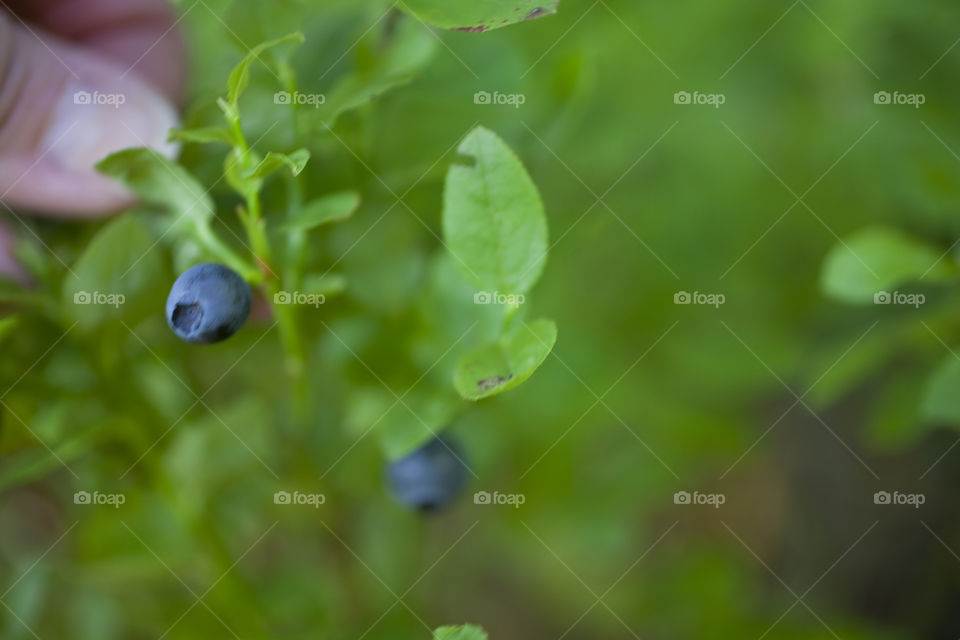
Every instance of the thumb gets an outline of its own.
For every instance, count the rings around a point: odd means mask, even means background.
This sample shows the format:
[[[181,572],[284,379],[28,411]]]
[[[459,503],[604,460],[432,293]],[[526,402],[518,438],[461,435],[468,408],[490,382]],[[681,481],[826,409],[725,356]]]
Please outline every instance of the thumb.
[[[8,206],[26,208],[36,212],[84,215],[104,214],[132,203],[132,197],[123,187],[96,172],[94,165],[105,156],[122,148],[148,146],[172,157],[177,147],[166,142],[168,130],[178,122],[175,110],[162,95],[121,64],[21,22],[0,11],[0,202]]]

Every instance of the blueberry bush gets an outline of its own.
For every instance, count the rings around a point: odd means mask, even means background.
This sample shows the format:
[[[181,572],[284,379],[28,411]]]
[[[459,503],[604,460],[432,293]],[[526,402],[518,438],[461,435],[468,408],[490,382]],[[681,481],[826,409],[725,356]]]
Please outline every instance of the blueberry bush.
[[[543,2],[532,0],[181,0],[175,3],[191,55],[189,97],[169,138],[180,147],[175,159],[146,147],[125,148],[100,160],[98,170],[137,195],[137,205],[105,219],[65,220],[4,214],[27,279],[0,283],[0,638],[318,638],[476,640],[491,638],[759,638],[881,640],[958,637],[960,521],[953,507],[960,414],[957,297],[960,178],[956,32],[960,8],[944,0],[913,6],[888,0],[861,6],[811,1],[677,4],[618,0]]]

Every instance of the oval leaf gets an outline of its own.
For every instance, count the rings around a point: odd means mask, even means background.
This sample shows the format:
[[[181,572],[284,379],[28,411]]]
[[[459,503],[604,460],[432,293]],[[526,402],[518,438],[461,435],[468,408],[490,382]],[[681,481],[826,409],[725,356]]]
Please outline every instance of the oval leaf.
[[[192,129],[172,129],[168,137],[168,141],[175,141],[201,143],[222,142],[233,145],[234,141],[230,131],[225,127],[211,126]]]
[[[821,288],[825,293],[838,300],[854,303],[872,303],[876,294],[889,291],[904,283],[919,280],[936,282],[948,279],[956,274],[956,268],[943,258],[942,251],[898,230],[884,227],[872,227],[860,231],[843,243],[834,246],[825,259],[821,275]]]
[[[473,32],[480,32],[555,13],[557,8],[558,0],[487,0],[480,2],[473,0],[404,0],[399,3],[400,7],[424,21],[437,26]]]
[[[146,203],[169,210],[178,219],[192,220],[204,223],[214,215],[214,204],[207,192],[196,179],[180,166],[151,149],[142,147],[123,150],[108,156],[96,166],[99,171],[123,182]]]
[[[467,135],[458,150],[462,154],[474,157],[474,166],[452,165],[448,172],[444,191],[443,226],[445,240],[459,270],[476,288],[508,294],[522,294],[527,292],[538,279],[544,267],[547,251],[547,223],[539,193],[519,159],[497,135],[482,127],[477,127]]]
[[[438,628],[434,632],[434,640],[488,640],[488,634],[480,627],[473,625],[467,624],[459,626],[446,626]]]
[[[448,427],[458,411],[463,405],[463,401],[451,392],[425,388],[395,394],[386,389],[360,389],[349,398],[346,416],[347,428],[358,434],[364,434],[373,429],[377,434],[382,450],[388,460],[397,460],[417,450]]]
[[[360,203],[360,195],[354,191],[342,191],[319,198],[308,203],[301,209],[299,213],[281,227],[285,230],[308,230],[324,224],[341,221],[350,217],[356,210]]]
[[[278,170],[286,166],[291,171],[292,175],[296,176],[300,174],[306,165],[310,157],[310,152],[302,148],[288,154],[270,152],[251,170],[246,173],[245,177],[249,179],[259,179],[265,177]]]
[[[299,31],[280,38],[261,43],[252,49],[231,72],[228,79],[228,102],[232,105],[236,105],[238,98],[249,83],[249,69],[252,63],[265,51],[270,48],[286,42],[303,42],[304,36]]]
[[[470,351],[459,360],[454,376],[454,386],[463,397],[469,400],[479,400],[516,387],[530,377],[543,362],[554,346],[557,336],[557,330],[554,322],[547,319],[540,319],[528,324],[523,324],[519,330],[512,335],[501,338],[498,342]]]
[[[72,268],[77,277],[68,274],[63,281],[62,306],[65,316],[76,321],[80,330],[90,330],[109,320],[122,320],[131,324],[162,308],[161,276],[163,267],[159,252],[154,250],[155,241],[143,224],[133,215],[129,214],[110,221],[94,237]]]

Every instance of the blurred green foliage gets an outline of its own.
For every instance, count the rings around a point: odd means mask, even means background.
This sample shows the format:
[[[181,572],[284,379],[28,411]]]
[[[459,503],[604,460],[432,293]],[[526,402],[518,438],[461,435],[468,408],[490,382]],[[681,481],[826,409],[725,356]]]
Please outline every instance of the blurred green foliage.
[[[442,3],[327,0],[207,0],[180,4],[193,62],[178,181],[146,184],[138,209],[103,223],[32,221],[23,238],[17,251],[36,281],[31,291],[3,288],[0,439],[0,621],[3,637],[141,638],[217,636],[308,638],[424,638],[443,623],[477,622],[495,638],[955,638],[960,631],[955,609],[960,525],[952,507],[955,429],[960,422],[955,242],[960,232],[960,132],[955,3],[672,3],[564,0],[554,15],[483,33],[440,30]],[[549,261],[521,309],[528,319],[553,318],[559,335],[552,353],[502,346],[505,322],[495,305],[481,305],[444,246],[444,186],[451,165],[476,166],[456,149],[478,124],[497,133],[526,168],[549,220]],[[163,323],[164,291],[185,266],[216,257],[257,278],[235,211],[251,202],[236,192],[253,180],[273,246],[304,246],[304,261],[290,266],[303,292],[324,293],[324,304],[294,312],[305,336],[302,390],[289,377],[288,345],[263,300],[246,328],[227,343],[200,349],[179,343]],[[525,495],[522,506],[472,503],[469,495],[447,513],[425,520],[393,504],[382,487],[383,462],[442,427],[463,441],[475,491]],[[480,377],[496,379],[516,351],[541,367],[521,387],[472,405],[457,397],[453,384],[460,356],[473,350]],[[218,106],[231,72],[253,46],[299,31],[304,37],[249,56],[245,90]],[[897,487],[928,495],[922,511],[877,507],[870,496]],[[725,494],[722,508],[673,504],[676,491]],[[76,306],[77,292],[123,292],[122,306]],[[923,305],[872,304],[876,291],[923,293]],[[925,95],[921,107],[876,103],[877,91]],[[723,294],[720,306],[674,304],[679,292]],[[675,103],[677,92],[725,95],[722,106]],[[324,494],[323,505],[276,504],[275,493]],[[249,168],[232,151],[236,113],[251,151]],[[75,492],[124,495],[123,505],[74,503]],[[143,155],[125,160],[112,175],[158,161]],[[325,98],[288,105],[280,93]],[[524,95],[523,105],[496,103],[496,95]],[[171,228],[170,210],[192,212]]]

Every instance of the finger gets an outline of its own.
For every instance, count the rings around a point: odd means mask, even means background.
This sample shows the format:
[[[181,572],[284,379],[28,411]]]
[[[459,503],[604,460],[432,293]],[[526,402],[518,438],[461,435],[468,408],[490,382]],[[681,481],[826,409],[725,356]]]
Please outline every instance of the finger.
[[[111,152],[127,147],[150,146],[172,157],[176,148],[166,142],[167,130],[177,122],[176,112],[166,98],[138,75],[102,54],[93,52],[8,15],[0,15],[0,200],[10,206],[25,208],[38,212],[87,215],[104,214],[128,205],[132,199],[127,191],[95,171],[94,164]]]
[[[126,71],[138,74],[176,103],[180,100],[186,75],[185,49],[178,25],[179,19],[169,2],[165,0],[6,0],[6,4],[21,20],[72,43],[79,44],[116,62]]]

